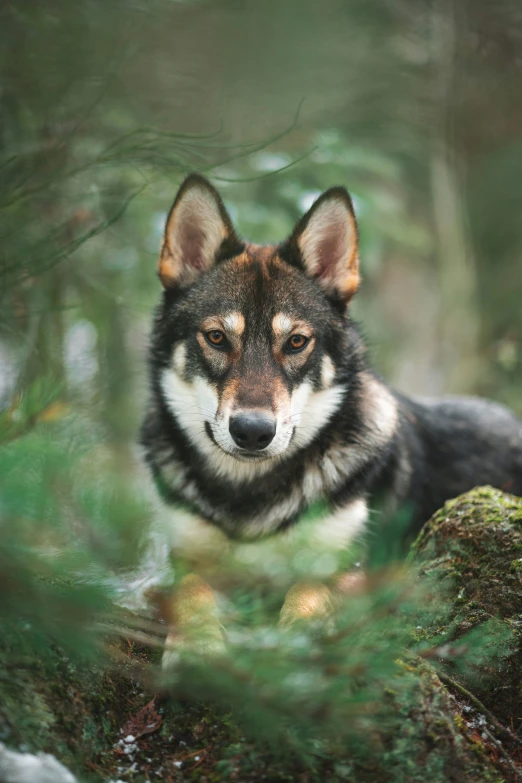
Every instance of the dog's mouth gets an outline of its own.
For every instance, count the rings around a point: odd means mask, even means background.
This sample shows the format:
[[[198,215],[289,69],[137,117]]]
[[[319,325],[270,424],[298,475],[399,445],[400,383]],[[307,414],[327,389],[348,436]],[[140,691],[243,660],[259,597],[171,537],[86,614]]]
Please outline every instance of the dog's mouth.
[[[250,451],[242,449],[229,449],[225,448],[215,440],[214,441],[215,445],[224,453],[241,462],[246,462],[250,463],[263,462],[272,459],[277,456],[272,453],[267,453],[263,451]]]
[[[243,450],[237,450],[239,451],[227,452],[232,456],[242,461],[246,461],[250,462],[255,461],[264,461],[273,457],[273,454],[265,454],[262,452],[254,452]]]

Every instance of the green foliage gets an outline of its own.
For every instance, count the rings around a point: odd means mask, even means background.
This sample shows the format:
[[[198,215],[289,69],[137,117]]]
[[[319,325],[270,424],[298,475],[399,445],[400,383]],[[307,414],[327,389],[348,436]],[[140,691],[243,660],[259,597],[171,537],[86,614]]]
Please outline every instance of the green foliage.
[[[104,479],[90,471],[89,461],[108,462],[88,430],[64,421],[59,423],[40,424],[30,433],[2,447],[0,451],[2,534],[0,553],[0,580],[4,597],[0,610],[6,640],[15,657],[31,650],[44,658],[50,639],[79,655],[94,655],[95,645],[89,628],[100,614],[109,610],[114,592],[103,585],[110,570],[118,567],[131,568],[139,556],[140,525],[145,524],[150,512],[145,503],[113,473],[107,473]]]

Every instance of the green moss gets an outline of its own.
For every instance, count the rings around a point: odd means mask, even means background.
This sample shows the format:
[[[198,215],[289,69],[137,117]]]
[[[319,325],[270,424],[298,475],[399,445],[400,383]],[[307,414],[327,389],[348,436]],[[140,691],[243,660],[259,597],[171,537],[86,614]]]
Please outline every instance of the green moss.
[[[502,779],[491,760],[476,755],[470,733],[462,719],[454,713],[454,705],[444,687],[432,669],[424,663],[412,663],[401,662],[401,668],[408,680],[408,688],[398,688],[394,702],[396,712],[393,730],[384,741],[385,751],[382,757],[380,780],[395,783],[406,781],[420,783],[428,780],[432,783],[456,783],[461,781],[498,783]]]
[[[14,660],[10,649],[2,649],[0,640],[0,740],[12,747],[23,747],[31,752],[44,751],[57,756],[64,764],[80,775],[86,774],[86,759],[91,763],[97,759],[100,753],[110,747],[116,732],[122,724],[128,705],[129,682],[123,666],[118,673],[110,673],[87,662],[82,666],[73,666],[68,658],[58,649],[48,646],[41,661],[36,649],[32,658],[29,654],[22,660]]]
[[[456,637],[472,628],[488,628],[492,645],[498,640],[499,656],[495,666],[480,670],[479,680],[470,683],[479,697],[505,725],[514,725],[517,731],[522,729],[522,696],[519,685],[522,662],[522,634],[518,621],[522,612],[522,595],[520,587],[522,568],[522,499],[508,495],[490,487],[481,487],[449,502],[426,525],[414,545],[414,556],[420,563],[421,575],[449,590],[452,610],[444,623],[444,629]],[[426,638],[440,634],[440,626],[426,629]],[[497,625],[492,624],[492,618],[497,618]]]

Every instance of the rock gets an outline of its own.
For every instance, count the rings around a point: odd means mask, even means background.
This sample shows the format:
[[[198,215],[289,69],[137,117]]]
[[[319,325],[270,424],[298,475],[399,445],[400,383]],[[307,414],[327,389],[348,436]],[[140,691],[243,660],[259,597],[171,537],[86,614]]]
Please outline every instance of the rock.
[[[463,634],[488,622],[493,631],[493,643],[496,637],[500,655],[488,667],[480,667],[475,677],[463,681],[503,725],[522,737],[522,500],[488,487],[476,489],[449,502],[433,517],[420,534],[413,548],[415,558],[421,562],[421,574],[435,583],[444,584],[449,591],[451,610],[442,627],[457,640]],[[434,634],[441,631],[439,627],[431,629]],[[491,624],[497,618],[497,626]]]

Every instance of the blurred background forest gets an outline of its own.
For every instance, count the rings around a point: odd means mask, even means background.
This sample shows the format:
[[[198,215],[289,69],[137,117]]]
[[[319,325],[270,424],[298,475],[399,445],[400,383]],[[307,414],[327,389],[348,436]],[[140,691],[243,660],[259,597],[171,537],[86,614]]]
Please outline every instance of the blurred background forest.
[[[143,356],[152,307],[157,299],[156,260],[164,216],[185,173],[196,169],[209,175],[221,189],[242,234],[256,241],[280,241],[321,190],[335,183],[346,185],[355,198],[361,229],[364,288],[354,309],[368,335],[376,365],[399,389],[431,395],[449,391],[480,393],[505,401],[522,413],[521,383],[522,193],[522,10],[517,2],[478,3],[344,2],[170,2],[166,0],[71,3],[30,2],[2,4],[1,183],[1,397],[5,401],[43,375],[67,385],[68,399],[101,422],[112,441],[133,441],[143,399]]]
[[[5,599],[1,611],[18,645],[29,644],[18,626],[21,617],[80,651],[87,608],[105,600],[96,591],[74,598],[42,589],[41,578],[61,574],[66,569],[106,575],[106,568],[129,567],[139,559],[141,534],[154,514],[141,489],[136,451],[137,432],[146,396],[146,347],[152,309],[160,293],[156,264],[164,220],[178,186],[188,171],[204,172],[220,190],[241,235],[258,242],[279,242],[322,190],[341,183],[353,194],[360,226],[363,285],[353,312],[362,323],[376,368],[399,390],[433,396],[445,392],[477,393],[505,402],[522,414],[522,5],[516,0],[436,0],[421,2],[410,0],[193,0],[86,0],[80,4],[64,0],[8,2],[0,4],[0,445],[0,581]],[[78,623],[78,636],[70,636],[70,624]]]

